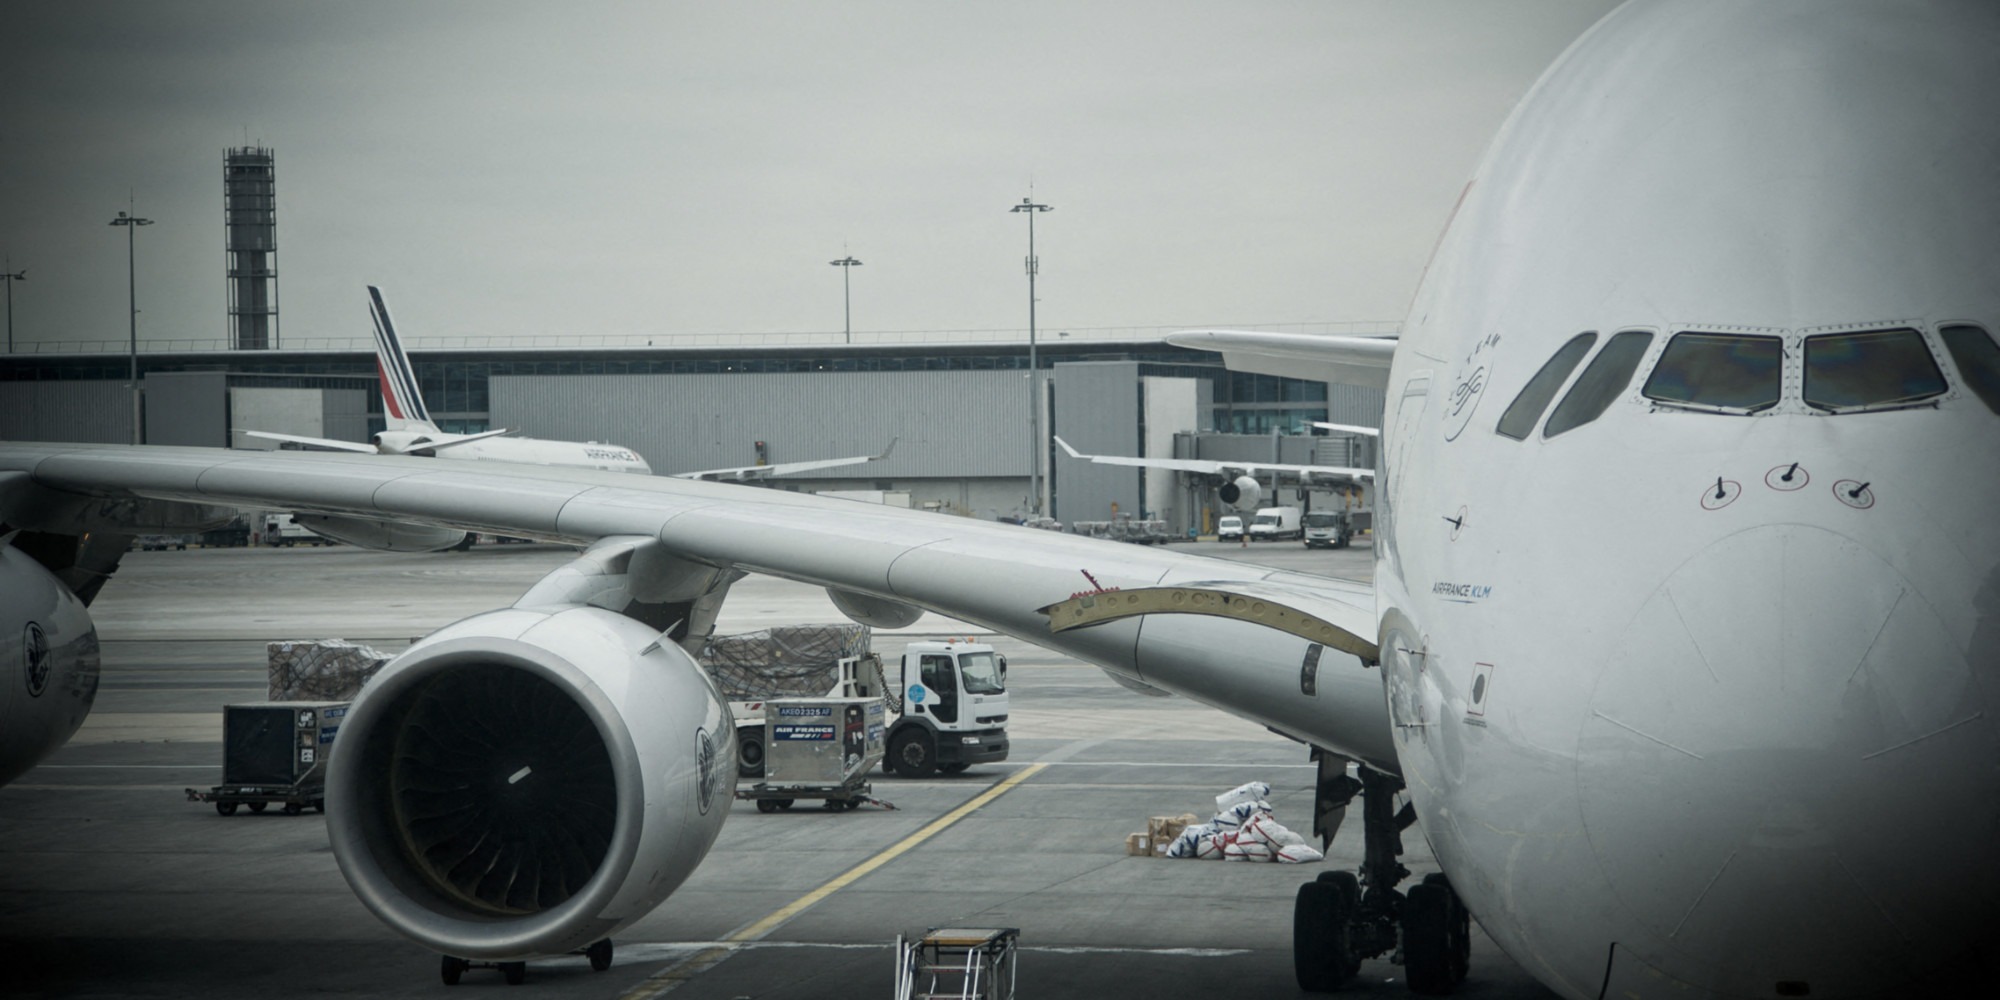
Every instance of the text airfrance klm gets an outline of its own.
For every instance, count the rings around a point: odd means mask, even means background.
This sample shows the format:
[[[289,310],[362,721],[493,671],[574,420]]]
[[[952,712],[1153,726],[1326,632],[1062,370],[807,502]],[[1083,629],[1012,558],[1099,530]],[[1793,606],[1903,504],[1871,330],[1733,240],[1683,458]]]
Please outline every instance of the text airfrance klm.
[[[1438,581],[1433,586],[1433,595],[1462,600],[1479,600],[1489,597],[1493,588],[1489,585],[1483,585]]]

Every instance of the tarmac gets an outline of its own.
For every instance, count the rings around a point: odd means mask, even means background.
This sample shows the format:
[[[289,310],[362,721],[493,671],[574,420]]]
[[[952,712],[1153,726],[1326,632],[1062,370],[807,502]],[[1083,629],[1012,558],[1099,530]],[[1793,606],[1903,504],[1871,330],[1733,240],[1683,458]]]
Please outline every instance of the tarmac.
[[[1123,842],[1153,815],[1213,812],[1212,797],[1249,780],[1269,782],[1278,821],[1309,834],[1313,773],[1302,746],[1207,707],[1129,693],[1094,668],[1003,636],[991,639],[1009,658],[1012,758],[958,775],[917,781],[878,776],[874,793],[898,808],[829,813],[807,807],[765,815],[738,801],[715,849],[673,898],[618,936],[612,969],[594,973],[580,956],[531,963],[525,986],[505,987],[497,971],[472,970],[456,988],[440,983],[438,957],[386,929],[348,892],[315,812],[220,815],[183,794],[220,781],[221,705],[264,698],[267,641],[338,636],[392,651],[449,621],[507,604],[573,553],[555,545],[483,545],[465,553],[385,554],[346,548],[132,552],[92,609],[103,644],[104,679],[94,714],[71,744],[0,792],[0,995],[12,997],[265,997],[294,993],[402,998],[505,988],[540,997],[705,999],[892,996],[894,939],[942,926],[1020,928],[1020,997],[1302,996],[1291,975],[1292,900],[1298,885],[1330,867],[1355,868],[1362,852],[1359,819],[1344,825],[1322,865],[1239,864],[1128,857]],[[726,633],[786,623],[841,620],[820,589],[753,576],[733,587],[718,629]],[[1365,581],[1372,555],[1364,539],[1352,550],[1310,551],[1295,543],[1187,543],[1189,551]],[[1458,995],[1479,998],[1551,997],[1475,928],[1471,975]],[[1372,960],[1344,995],[1407,995],[1398,965]],[[979,634],[961,623],[928,615],[909,629],[875,636],[885,654],[915,635]],[[1418,832],[1407,831],[1404,863],[1419,876],[1436,868]]]

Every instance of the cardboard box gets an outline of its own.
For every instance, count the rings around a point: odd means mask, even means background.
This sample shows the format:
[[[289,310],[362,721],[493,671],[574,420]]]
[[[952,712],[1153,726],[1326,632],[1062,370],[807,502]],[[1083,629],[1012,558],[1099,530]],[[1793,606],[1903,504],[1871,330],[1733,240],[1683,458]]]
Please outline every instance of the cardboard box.
[[[1150,856],[1152,852],[1152,840],[1146,832],[1136,832],[1129,835],[1126,839],[1126,849],[1129,856]]]
[[[1164,857],[1168,848],[1186,827],[1201,822],[1197,814],[1185,813],[1178,816],[1155,816],[1149,818],[1147,833],[1152,843],[1152,853],[1156,856]]]

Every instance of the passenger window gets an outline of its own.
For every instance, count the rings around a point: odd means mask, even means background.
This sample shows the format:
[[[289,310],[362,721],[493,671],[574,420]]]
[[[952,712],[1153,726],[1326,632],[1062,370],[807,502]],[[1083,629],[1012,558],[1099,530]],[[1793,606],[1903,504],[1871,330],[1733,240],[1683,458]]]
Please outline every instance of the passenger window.
[[[1613,336],[1585,369],[1551,415],[1543,432],[1544,438],[1551,438],[1597,419],[1628,386],[1635,371],[1649,347],[1652,334],[1645,331],[1623,331]]]
[[[1773,336],[1683,332],[1674,335],[1644,388],[1644,396],[1664,403],[1746,413],[1758,412],[1776,405],[1780,398],[1784,352],[1781,338]]]
[[[1893,329],[1832,334],[1810,337],[1805,342],[1804,402],[1821,410],[1902,405],[1945,393],[1947,386],[1921,335],[1914,329]]]
[[[1969,325],[1943,326],[1939,331],[1964,381],[1996,414],[2000,414],[2000,349],[1985,329]]]
[[[1497,434],[1523,441],[1531,432],[1564,382],[1586,354],[1597,337],[1593,331],[1574,336],[1558,350],[1529,381],[1503,414],[1496,427]]]

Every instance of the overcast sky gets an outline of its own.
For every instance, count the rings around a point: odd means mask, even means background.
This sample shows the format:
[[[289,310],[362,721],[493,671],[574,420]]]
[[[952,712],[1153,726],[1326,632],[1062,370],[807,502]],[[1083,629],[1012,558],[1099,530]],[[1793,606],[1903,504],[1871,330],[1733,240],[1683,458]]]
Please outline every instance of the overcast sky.
[[[140,338],[226,338],[221,166],[225,149],[248,142],[275,148],[282,338],[366,336],[364,284],[383,285],[406,337],[634,334],[652,337],[841,329],[841,272],[827,263],[851,252],[855,330],[1024,329],[1026,217],[1007,211],[1029,193],[1056,209],[1036,219],[1041,329],[1400,319],[1434,239],[1479,154],[1513,103],[1557,54],[1611,5],[1597,0],[1241,3],[503,3],[13,2],[0,29],[0,253],[29,276],[13,288],[18,341],[120,341],[126,337],[125,233],[106,224],[128,203],[157,224],[137,232]]]

